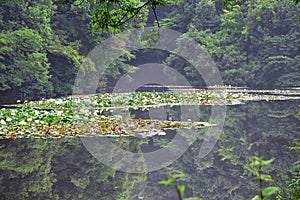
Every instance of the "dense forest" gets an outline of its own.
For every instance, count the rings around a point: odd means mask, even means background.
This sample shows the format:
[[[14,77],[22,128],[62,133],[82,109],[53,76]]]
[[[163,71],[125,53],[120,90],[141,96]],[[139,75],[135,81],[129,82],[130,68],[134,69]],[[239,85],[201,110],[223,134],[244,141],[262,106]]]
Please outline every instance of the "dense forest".
[[[185,33],[199,42],[202,46],[212,57],[220,71],[225,85],[244,86],[255,88],[284,88],[294,86],[300,86],[300,26],[297,20],[300,7],[289,0],[279,1],[269,0],[241,1],[228,8],[223,5],[221,0],[193,0],[189,1],[181,1],[174,5],[158,6],[155,13],[161,27],[168,28]],[[2,2],[0,8],[1,31],[0,36],[0,95],[10,100],[23,99],[37,99],[71,95],[74,80],[84,58],[95,47],[104,40],[114,34],[112,31],[101,31],[93,26],[92,19],[95,14],[95,4],[91,1],[78,1],[63,5],[61,1],[50,0],[40,1],[31,1],[18,0]],[[112,64],[106,71],[105,77],[100,80],[98,92],[110,91],[116,81],[122,74],[138,69],[133,65],[139,65],[143,60],[166,63],[181,73],[196,87],[205,87],[199,81],[199,76],[191,65],[181,58],[162,52],[156,52],[152,50],[144,50],[133,52],[127,52],[126,58],[121,58]],[[150,11],[145,9],[122,26],[122,30],[139,27],[150,26],[156,26],[155,15]],[[89,72],[93,71],[93,65],[85,65],[83,70]]]

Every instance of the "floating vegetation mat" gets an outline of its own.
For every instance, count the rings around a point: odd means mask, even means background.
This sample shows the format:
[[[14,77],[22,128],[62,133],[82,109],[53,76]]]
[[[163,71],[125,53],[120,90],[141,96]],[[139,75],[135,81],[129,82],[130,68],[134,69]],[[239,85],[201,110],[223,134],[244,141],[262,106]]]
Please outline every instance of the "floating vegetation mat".
[[[127,93],[72,96],[55,99],[50,99],[32,102],[25,102],[4,107],[0,111],[0,138],[37,138],[60,137],[89,136],[111,135],[111,136],[144,134],[148,132],[155,133],[161,133],[162,130],[184,128],[198,128],[212,125],[204,122],[193,122],[189,120],[185,122],[168,120],[153,120],[131,119],[124,119],[120,116],[112,116],[113,110],[144,110],[153,107],[183,105],[231,105],[240,104],[246,101],[264,100],[268,101],[273,100],[299,99],[299,97],[295,97],[275,95],[258,95],[245,93],[227,93],[223,91],[198,91],[194,92],[141,92]]]
[[[130,119],[118,119],[101,116],[95,121],[84,123],[58,123],[54,124],[48,123],[43,123],[43,121],[38,120],[21,121],[17,126],[5,125],[0,128],[0,136],[2,139],[6,139],[10,138],[14,139],[19,138],[51,138],[70,137],[79,136],[131,136],[135,135],[142,136],[146,137],[156,135],[165,135],[164,130],[170,129],[187,128],[189,129],[194,128],[198,128],[212,126],[211,124],[204,122],[194,122],[188,121],[184,122],[180,121],[154,120]]]

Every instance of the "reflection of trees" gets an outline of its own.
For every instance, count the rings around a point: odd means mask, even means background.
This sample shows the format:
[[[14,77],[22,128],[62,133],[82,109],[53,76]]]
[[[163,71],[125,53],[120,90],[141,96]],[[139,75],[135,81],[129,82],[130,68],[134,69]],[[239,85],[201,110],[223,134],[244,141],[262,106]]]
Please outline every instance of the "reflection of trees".
[[[54,151],[46,140],[27,140],[2,140],[0,147],[1,151],[0,158],[1,156],[0,166],[1,180],[0,178],[1,186],[1,198],[6,199],[26,199],[30,198],[35,199],[54,199],[55,196],[52,192],[52,185],[57,181],[54,175],[51,171],[51,160],[52,160]]]
[[[10,140],[1,140],[1,153],[0,170],[1,174],[0,183],[1,187],[0,190],[1,198],[6,199],[104,199],[102,200],[128,199],[133,188],[137,189],[136,184],[144,179],[143,175],[130,174],[116,171],[102,164],[93,157],[89,153],[82,145],[79,139],[70,139],[47,140],[40,140],[36,139],[30,140],[23,139],[14,141]],[[128,146],[128,141],[121,142],[122,144]],[[106,155],[111,157],[114,155]]]

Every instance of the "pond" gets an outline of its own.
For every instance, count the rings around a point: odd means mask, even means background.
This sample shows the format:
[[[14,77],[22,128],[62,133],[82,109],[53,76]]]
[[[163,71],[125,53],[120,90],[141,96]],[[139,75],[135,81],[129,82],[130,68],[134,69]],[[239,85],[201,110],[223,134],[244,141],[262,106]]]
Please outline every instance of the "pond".
[[[282,179],[282,175],[286,175],[297,160],[297,155],[288,149],[294,139],[300,139],[298,111],[299,100],[292,99],[277,101],[249,101],[243,104],[231,105],[226,107],[226,117],[223,129],[218,136],[217,140],[205,154],[201,155],[202,148],[207,139],[206,131],[211,127],[191,129],[166,129],[153,136],[107,137],[90,138],[92,137],[32,138],[0,139],[0,193],[1,199],[95,199],[112,200],[121,199],[170,200],[179,199],[174,187],[158,184],[159,181],[168,179],[168,173],[185,173],[186,177],[181,183],[186,186],[185,193],[186,197],[196,196],[205,199],[224,199],[233,200],[249,199],[258,194],[258,183],[253,177],[243,166],[247,164],[251,156],[258,156],[267,159],[275,158],[275,160],[267,169],[274,179],[274,183],[279,184]],[[161,164],[160,169],[151,168],[151,162],[156,162],[155,157],[146,163],[146,156],[128,158],[120,154],[118,150],[108,149],[100,140],[106,140],[123,151],[135,153],[141,155],[165,149],[178,135],[188,141],[184,151],[178,153],[176,147],[170,147],[169,151],[174,151],[177,156]],[[141,119],[154,118],[173,118],[173,120],[180,116],[183,108],[176,105],[172,107],[163,107],[157,110],[131,111],[131,115]],[[199,110],[196,120],[201,121],[208,121],[212,111],[212,105],[197,106]],[[133,172],[139,172],[136,163],[147,166],[149,170],[141,173],[129,173],[131,165]],[[185,134],[195,133],[192,139]],[[187,104],[184,109],[195,109]],[[167,155],[156,155],[158,160]]]

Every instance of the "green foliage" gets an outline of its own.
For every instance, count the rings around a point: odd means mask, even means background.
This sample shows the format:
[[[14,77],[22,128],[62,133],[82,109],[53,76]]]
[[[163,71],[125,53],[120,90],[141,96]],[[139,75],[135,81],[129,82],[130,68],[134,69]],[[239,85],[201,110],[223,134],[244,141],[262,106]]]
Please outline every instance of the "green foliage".
[[[51,0],[39,2],[27,2],[19,0],[18,1],[6,2],[1,5],[1,15],[4,16],[3,27],[1,33],[1,48],[0,52],[1,66],[1,70],[0,74],[1,78],[1,90],[7,92],[22,95],[18,98],[29,99],[35,99],[45,97],[49,97],[53,95],[53,82],[50,81],[54,79],[56,74],[50,74],[53,67],[51,57],[49,54],[53,49],[54,46],[63,46],[60,50],[56,51],[57,54],[63,54],[62,50],[66,45],[62,44],[58,36],[54,34],[51,25],[51,19],[55,12],[56,7]],[[78,56],[74,59],[75,55],[69,59],[73,61],[78,65]],[[67,52],[72,52],[71,48],[69,48]]]
[[[156,8],[158,6],[164,6],[177,3],[177,0],[151,0],[145,1],[135,0],[119,1],[121,0],[100,1],[94,0],[95,7],[92,14],[92,19],[91,26],[96,29],[106,31],[120,31],[122,26],[131,19],[134,18],[138,19],[143,17],[146,13],[145,9],[148,8],[152,9],[159,26],[159,22],[157,17]],[[230,10],[233,8],[235,4],[242,2],[242,0],[223,0],[222,2],[223,6],[227,6]],[[62,5],[70,5],[81,6],[85,2],[84,0],[78,3],[78,1],[62,0]],[[170,20],[164,19],[162,21],[165,27],[168,23],[168,25],[172,25],[176,26],[174,18]],[[199,2],[200,9],[206,9],[202,5],[206,3]],[[204,12],[197,13],[206,17],[210,17]],[[296,5],[300,2],[297,0],[293,0]],[[214,3],[210,0],[208,0],[209,4],[211,5]],[[196,8],[196,14],[198,9]]]
[[[295,4],[299,4],[300,2],[300,0],[293,0]]]
[[[292,151],[296,151],[294,152],[300,153],[300,141],[296,139],[293,141],[293,146],[292,146],[288,148]],[[300,117],[300,113],[298,113],[299,118]]]
[[[226,5],[230,8],[232,8],[233,5],[239,2],[242,2],[244,0],[222,0],[223,4],[223,5],[227,6]],[[296,5],[300,3],[300,0],[292,0],[295,4]]]
[[[293,141],[293,145],[289,147],[290,150],[296,152],[297,152],[298,157],[298,161],[294,162],[292,167],[290,176],[284,178],[284,182],[282,186],[280,188],[279,193],[276,198],[276,199],[281,200],[287,199],[296,200],[300,198],[300,160],[299,156],[300,150],[300,142],[297,138]]]
[[[20,99],[27,100],[64,96],[71,94],[75,78],[83,59],[98,43],[111,35],[110,33],[93,32],[89,25],[94,7],[92,2],[84,1],[64,1],[69,4],[62,7],[60,1],[46,0],[48,1],[29,2],[18,0],[17,1],[3,2],[0,8],[1,29],[0,38],[0,58],[1,62],[0,67],[0,95],[11,94]],[[116,79],[123,73],[135,70],[132,66],[126,62],[135,56],[129,52],[126,52],[126,58],[121,58],[111,65],[106,72],[101,83],[104,88],[107,88],[106,81]],[[125,27],[142,26],[146,19],[143,17],[138,24],[136,21],[127,23]],[[82,69],[87,71],[91,69]]]
[[[184,172],[179,174],[169,174],[169,179],[167,180],[163,180],[158,183],[167,186],[171,186],[175,188],[177,192],[179,200],[203,200],[200,198],[196,197],[184,198],[185,186],[185,185],[179,183],[179,182],[184,180],[185,176]]]
[[[226,9],[219,15],[221,24],[213,29],[207,25],[200,27],[195,23],[190,23],[189,34],[201,43],[204,48],[208,51],[213,58],[221,72],[223,80],[226,84],[242,86],[272,88],[285,87],[289,87],[300,84],[298,77],[300,68],[298,66],[299,61],[297,52],[299,52],[299,30],[300,26],[295,22],[300,8],[286,1],[277,2],[273,1],[240,1],[237,3],[233,3],[230,9]]]
[[[266,197],[273,195],[274,193],[278,191],[278,187],[268,187],[264,189],[262,193],[263,196]]]
[[[102,33],[92,30],[89,25],[90,20],[92,26],[97,29],[120,31],[122,25],[123,29],[146,25],[148,8],[156,10],[156,6],[167,5],[166,12],[161,14],[167,17],[161,20],[163,26],[186,32],[191,36],[197,39],[212,56],[220,70],[226,83],[233,85],[244,85],[258,87],[287,87],[298,85],[299,80],[299,27],[294,22],[300,9],[287,1],[275,2],[271,1],[235,2],[228,11],[220,6],[221,1],[204,0],[198,1],[175,1],[171,0],[153,1],[95,1],[91,2],[75,0],[26,2],[21,0],[4,2],[0,6],[1,36],[0,57],[1,61],[0,84],[1,95],[11,93],[26,98],[37,98],[67,95],[71,93],[71,88],[83,57],[101,41],[112,34],[111,32]],[[122,74],[137,69],[127,63],[135,55],[131,52],[126,52],[124,56],[107,68],[105,75],[100,82],[98,91],[106,91]],[[177,58],[171,56],[165,61],[181,72],[196,86],[202,86],[198,79],[199,75],[193,67]],[[119,48],[126,48],[125,44]],[[92,69],[81,69],[87,71]]]
[[[121,26],[123,25],[133,18],[137,21],[143,20],[144,16],[147,12],[148,8],[152,9],[156,17],[156,20],[158,20],[156,14],[156,6],[165,6],[168,4],[176,4],[178,0],[150,0],[146,1],[136,0],[128,0],[124,1],[118,0],[100,1],[94,0],[95,8],[93,8],[91,25],[94,29],[106,31],[121,31]],[[64,0],[61,2],[65,5],[75,4],[78,2],[72,2],[68,0]],[[158,25],[160,23],[157,21]]]
[[[262,174],[263,170],[263,167],[267,167],[276,159],[264,160],[261,158],[255,156],[255,157],[252,158],[251,162],[247,165],[244,166],[245,168],[246,169],[252,173],[259,182],[259,187],[260,195],[256,195],[252,200],[262,200],[266,198],[267,197],[271,196],[276,192],[280,189],[277,187],[267,187],[263,189],[263,181],[266,182],[274,181],[273,180],[271,176],[271,175],[266,174]]]
[[[49,66],[45,51],[43,47],[43,39],[36,31],[27,28],[23,28],[18,30],[4,33],[0,33],[0,38],[1,48],[0,46],[1,71],[0,75],[1,79],[0,87],[2,91],[9,90],[16,90],[21,87],[21,92],[27,95],[39,95],[43,96],[49,88],[48,81],[50,77],[48,74]]]

